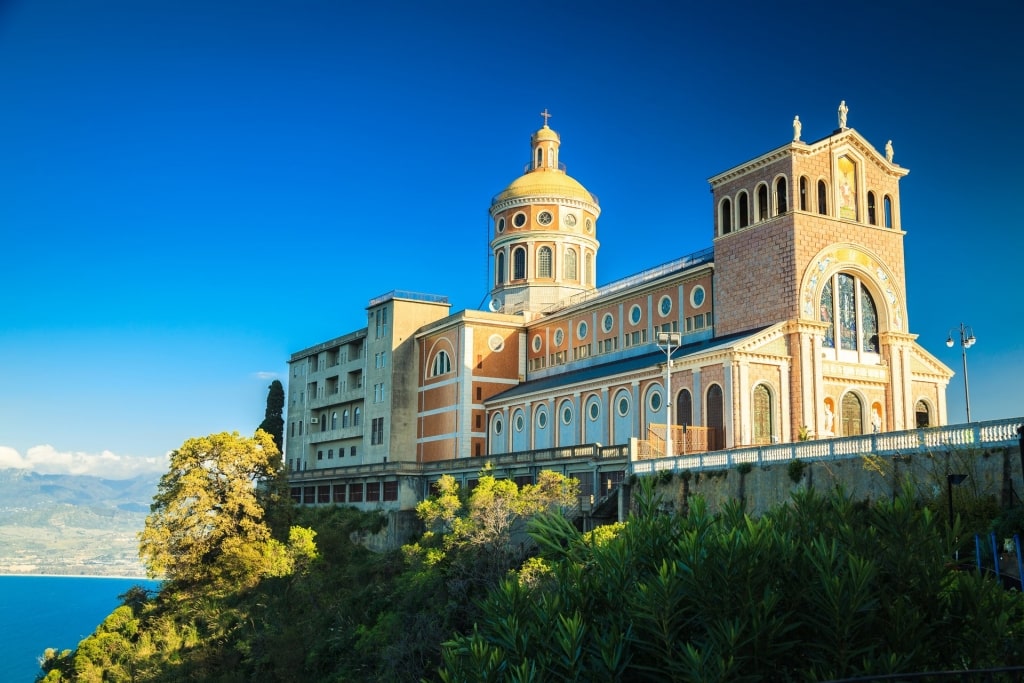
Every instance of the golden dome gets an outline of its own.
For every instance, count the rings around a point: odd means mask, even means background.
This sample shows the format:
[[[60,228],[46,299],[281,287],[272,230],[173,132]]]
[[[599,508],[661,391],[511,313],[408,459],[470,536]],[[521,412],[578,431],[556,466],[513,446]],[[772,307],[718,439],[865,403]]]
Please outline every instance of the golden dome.
[[[534,144],[538,141],[549,140],[558,142],[560,139],[557,133],[552,129],[545,125],[545,126],[538,130],[532,137]]]
[[[541,168],[529,172],[516,179],[504,190],[494,198],[493,203],[497,203],[512,199],[539,196],[548,196],[562,198],[579,199],[597,205],[597,198],[587,191],[581,183],[559,170],[545,168]]]

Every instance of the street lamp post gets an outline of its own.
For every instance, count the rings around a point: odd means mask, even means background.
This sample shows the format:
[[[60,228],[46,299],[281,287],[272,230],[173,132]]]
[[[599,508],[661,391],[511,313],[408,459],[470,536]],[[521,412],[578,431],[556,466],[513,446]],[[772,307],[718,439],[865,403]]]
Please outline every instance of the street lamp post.
[[[964,379],[967,423],[971,422],[970,400],[968,378],[966,350],[975,344],[976,338],[971,327],[960,323],[959,328],[959,339],[962,350],[962,356]],[[946,342],[947,347],[953,348],[955,342],[952,333],[956,328],[950,328]]]
[[[673,453],[672,414],[672,407],[670,383],[671,353],[681,344],[681,334],[677,332],[659,332],[656,337],[658,346],[664,350],[666,354],[665,379],[665,390],[666,424],[667,422],[665,457],[672,457]]]

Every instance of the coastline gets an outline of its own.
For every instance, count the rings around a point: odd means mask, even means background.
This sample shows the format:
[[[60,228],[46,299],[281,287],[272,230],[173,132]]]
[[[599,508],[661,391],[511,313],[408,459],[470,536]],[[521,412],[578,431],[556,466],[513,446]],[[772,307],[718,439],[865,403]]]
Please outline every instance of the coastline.
[[[154,579],[144,576],[120,575],[73,574],[41,573],[36,572],[30,573],[13,573],[0,571],[0,577],[25,577],[48,578],[78,578],[103,579],[134,580],[152,582],[163,582],[165,579]]]

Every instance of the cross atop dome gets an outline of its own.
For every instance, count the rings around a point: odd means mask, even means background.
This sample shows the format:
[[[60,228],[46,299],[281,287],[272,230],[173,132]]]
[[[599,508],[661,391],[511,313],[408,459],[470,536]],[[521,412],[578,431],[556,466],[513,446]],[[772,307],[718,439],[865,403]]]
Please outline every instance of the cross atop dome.
[[[546,107],[545,110],[540,114],[544,119],[544,127],[547,128],[548,126],[548,119],[552,116],[548,111]]]

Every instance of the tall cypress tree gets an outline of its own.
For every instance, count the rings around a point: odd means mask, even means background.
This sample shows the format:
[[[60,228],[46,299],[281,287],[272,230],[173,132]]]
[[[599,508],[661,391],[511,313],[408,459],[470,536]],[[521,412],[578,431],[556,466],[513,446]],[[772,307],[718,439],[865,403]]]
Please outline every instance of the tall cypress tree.
[[[282,383],[275,379],[270,386],[267,399],[265,417],[258,427],[271,435],[279,451],[284,452],[283,434],[284,430],[283,412],[285,403],[285,397]]]

